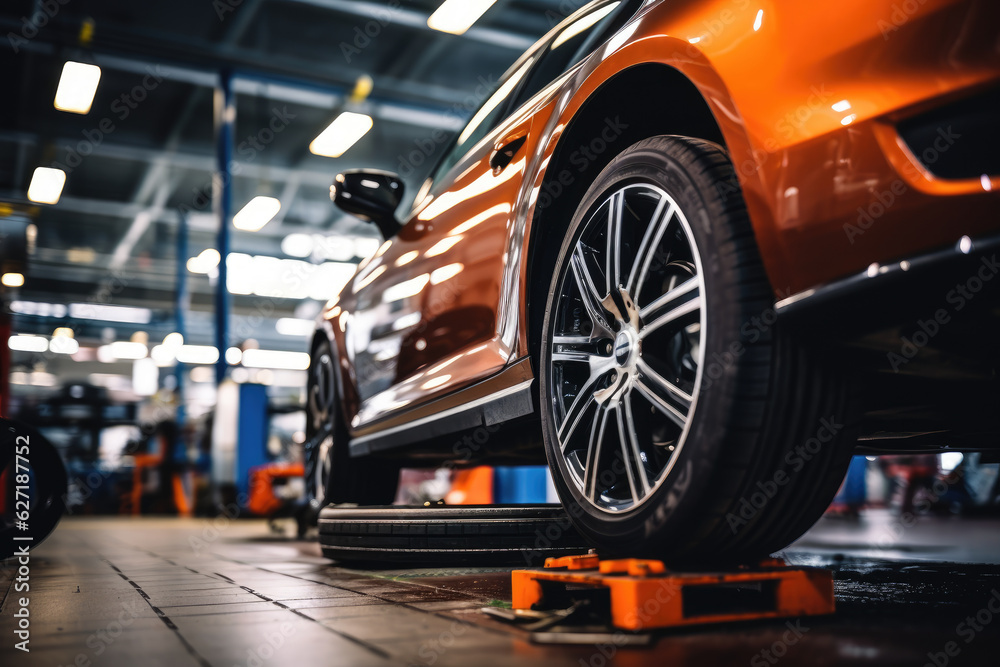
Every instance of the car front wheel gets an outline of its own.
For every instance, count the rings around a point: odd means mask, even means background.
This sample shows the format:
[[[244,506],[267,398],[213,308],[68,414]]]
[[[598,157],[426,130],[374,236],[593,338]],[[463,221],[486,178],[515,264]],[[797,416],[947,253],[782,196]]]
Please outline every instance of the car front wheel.
[[[560,497],[582,533],[606,552],[665,558],[673,562],[744,561],[767,555],[794,540],[822,514],[844,476],[855,436],[853,404],[844,374],[835,363],[788,337],[774,317],[773,300],[733,168],[724,150],[713,143],[664,135],[639,142],[614,159],[591,186],[572,221],[560,251],[548,295],[541,350],[541,402],[546,451]]]

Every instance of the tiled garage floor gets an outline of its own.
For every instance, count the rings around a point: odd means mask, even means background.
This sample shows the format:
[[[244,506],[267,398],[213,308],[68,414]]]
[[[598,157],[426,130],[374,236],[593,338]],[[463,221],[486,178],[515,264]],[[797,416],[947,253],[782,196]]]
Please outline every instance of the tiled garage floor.
[[[912,564],[792,551],[793,560],[835,566],[841,607],[834,618],[808,619],[799,626],[801,638],[789,634],[784,621],[663,633],[652,648],[620,648],[612,644],[571,647],[535,646],[523,634],[481,614],[480,607],[510,602],[508,570],[380,570],[363,572],[338,568],[321,558],[317,544],[270,536],[263,522],[152,519],[134,520],[69,519],[32,554],[30,581],[30,655],[13,649],[17,593],[8,585],[14,569],[9,561],[0,573],[4,602],[0,617],[0,665],[210,665],[260,667],[267,665],[574,665],[648,665],[775,664],[779,651],[784,664],[924,664],[952,640],[960,650],[957,663],[993,665],[1000,654],[1000,613],[968,642],[955,625],[985,608],[1000,585],[1000,567],[980,565]],[[951,531],[995,555],[1000,556],[997,522],[978,521]],[[816,530],[805,542],[829,550],[824,535],[863,530],[831,523]],[[948,535],[942,527],[929,524],[914,533]],[[862,538],[848,533],[840,538],[846,545]]]

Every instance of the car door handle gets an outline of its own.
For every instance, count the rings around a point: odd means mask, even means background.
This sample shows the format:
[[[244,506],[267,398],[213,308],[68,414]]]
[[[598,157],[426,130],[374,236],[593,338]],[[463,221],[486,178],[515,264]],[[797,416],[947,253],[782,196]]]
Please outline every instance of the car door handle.
[[[527,132],[515,134],[496,144],[495,149],[490,159],[490,166],[492,167],[494,175],[499,175],[513,160],[515,156],[523,146],[527,139]]]

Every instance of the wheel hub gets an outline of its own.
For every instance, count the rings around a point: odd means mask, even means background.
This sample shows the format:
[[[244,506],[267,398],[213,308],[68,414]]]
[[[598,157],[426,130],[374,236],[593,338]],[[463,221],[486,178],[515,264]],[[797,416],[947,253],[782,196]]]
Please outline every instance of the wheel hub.
[[[623,367],[627,365],[632,355],[633,349],[633,340],[627,331],[623,330],[617,335],[614,348],[615,357],[618,364]]]

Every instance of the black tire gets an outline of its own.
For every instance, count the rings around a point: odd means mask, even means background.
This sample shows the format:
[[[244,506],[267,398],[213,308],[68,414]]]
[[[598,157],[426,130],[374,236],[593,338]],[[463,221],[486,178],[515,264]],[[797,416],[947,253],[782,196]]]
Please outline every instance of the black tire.
[[[396,463],[374,458],[352,458],[349,454],[349,436],[342,420],[336,380],[336,358],[328,342],[324,341],[317,345],[312,354],[307,389],[307,411],[305,467],[307,497],[315,512],[330,503],[352,503],[360,505],[387,505],[394,500],[398,484],[399,468]],[[324,430],[327,435],[316,438]]]
[[[557,505],[519,505],[515,506],[408,507],[358,508],[328,507],[321,512],[319,522],[319,539],[324,556],[337,561],[369,564],[375,562],[433,565],[440,567],[446,565],[541,565],[549,557],[587,553],[587,542],[576,532],[562,508]]]
[[[616,157],[591,185],[568,228],[553,271],[542,332],[540,397],[546,450],[558,493],[582,534],[605,552],[662,558],[675,563],[750,562],[786,546],[811,526],[829,504],[845,474],[856,435],[856,410],[842,361],[810,350],[775,323],[773,292],[765,273],[732,164],[719,145],[683,137],[661,136],[638,142]],[[651,202],[665,193],[675,206],[664,205],[662,233],[644,246],[643,196]],[[591,304],[600,297],[599,278],[613,272],[627,282],[614,303],[587,310],[584,284],[591,286]],[[663,258],[643,270],[625,273],[643,249]],[[617,200],[623,213],[616,233],[602,216],[613,211]],[[578,315],[581,310],[607,318],[602,325],[591,315],[589,325]],[[597,263],[601,242],[613,263]],[[682,299],[697,303],[697,310],[676,308]],[[593,429],[583,442],[576,421]],[[623,427],[608,435],[612,417]],[[600,474],[586,475],[594,451],[594,471]],[[588,348],[599,334],[611,337]],[[616,367],[601,377],[606,362]],[[592,283],[579,282],[585,272]]]

